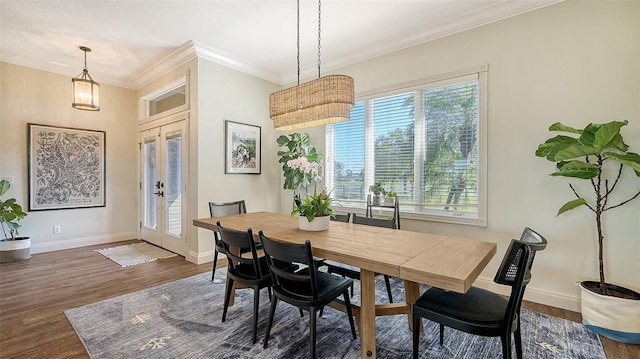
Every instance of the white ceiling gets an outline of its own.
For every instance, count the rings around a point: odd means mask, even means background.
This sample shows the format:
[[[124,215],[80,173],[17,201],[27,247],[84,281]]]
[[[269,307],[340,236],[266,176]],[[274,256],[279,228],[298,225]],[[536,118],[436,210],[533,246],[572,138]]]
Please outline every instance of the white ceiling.
[[[74,1],[16,1],[0,0],[0,61],[6,62],[71,76],[81,74],[84,56],[77,46],[86,46],[94,50],[87,55],[87,63],[90,74],[98,82],[136,89],[142,86],[139,74],[162,61],[189,42],[209,59],[280,84],[295,81],[297,75],[296,46],[296,0],[142,1],[114,1],[96,0]],[[322,5],[321,56],[323,74],[327,71],[556,3],[562,0],[386,0],[323,0]],[[302,0],[300,12],[301,78],[317,75],[317,26],[318,10],[316,1]]]

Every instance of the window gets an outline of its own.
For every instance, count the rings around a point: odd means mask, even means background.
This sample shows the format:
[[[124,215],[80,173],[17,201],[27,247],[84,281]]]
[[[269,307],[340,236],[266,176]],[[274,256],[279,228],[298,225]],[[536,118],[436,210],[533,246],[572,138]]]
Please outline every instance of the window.
[[[402,217],[481,225],[486,225],[485,178],[484,122],[486,122],[486,66],[430,80],[359,96],[348,121],[326,127],[326,183],[336,201],[346,208],[364,208],[369,186],[375,182],[383,182],[385,190],[397,193]]]
[[[148,115],[149,117],[168,111],[172,109],[177,108],[186,104],[186,84],[183,84],[178,87],[170,90],[155,97],[148,100]]]
[[[141,124],[145,123],[169,116],[189,109],[189,71],[186,71],[184,75],[179,75],[171,81],[163,86],[152,91],[140,97],[139,106],[139,120]]]

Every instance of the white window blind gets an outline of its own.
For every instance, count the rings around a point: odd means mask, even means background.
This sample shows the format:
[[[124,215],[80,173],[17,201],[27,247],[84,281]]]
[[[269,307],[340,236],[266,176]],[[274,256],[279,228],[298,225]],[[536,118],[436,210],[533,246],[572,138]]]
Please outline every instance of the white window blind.
[[[481,153],[479,143],[482,113],[480,77],[475,74],[444,79],[371,95],[358,101],[352,111],[350,121],[327,126],[327,186],[333,189],[332,195],[336,201],[346,207],[360,208],[364,206],[369,186],[375,182],[382,182],[386,190],[397,194],[401,211],[405,217],[416,217],[433,216],[476,220],[484,216],[481,189]]]

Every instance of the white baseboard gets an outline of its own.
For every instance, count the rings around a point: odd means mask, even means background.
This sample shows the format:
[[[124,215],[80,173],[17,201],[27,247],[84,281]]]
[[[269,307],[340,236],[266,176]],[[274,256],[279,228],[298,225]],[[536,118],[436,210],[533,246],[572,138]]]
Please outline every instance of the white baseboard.
[[[189,251],[189,252],[185,257],[186,260],[192,263],[197,264],[201,264],[214,261],[213,260],[214,255],[214,251],[210,251],[199,253],[191,251]],[[218,259],[220,259],[220,255],[219,254]]]
[[[581,312],[581,303],[579,297],[573,297],[562,294],[541,290],[531,286],[527,286],[525,293],[524,299],[528,301],[577,312]],[[485,278],[478,278],[474,285],[480,288],[504,295],[510,295],[509,291],[507,287],[496,284],[493,280]]]
[[[73,239],[60,241],[37,244],[32,244],[31,253],[33,254],[42,253],[60,250],[76,248],[88,246],[118,242],[129,240],[136,239],[136,232],[127,232],[123,233],[99,236]]]

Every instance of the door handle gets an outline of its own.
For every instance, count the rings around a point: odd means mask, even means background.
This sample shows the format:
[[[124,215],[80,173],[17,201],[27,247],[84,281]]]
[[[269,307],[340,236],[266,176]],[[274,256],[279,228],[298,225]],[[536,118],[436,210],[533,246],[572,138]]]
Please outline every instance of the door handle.
[[[164,195],[164,192],[163,191],[159,191],[157,192],[152,193],[156,195],[157,195],[161,197],[165,196]]]

